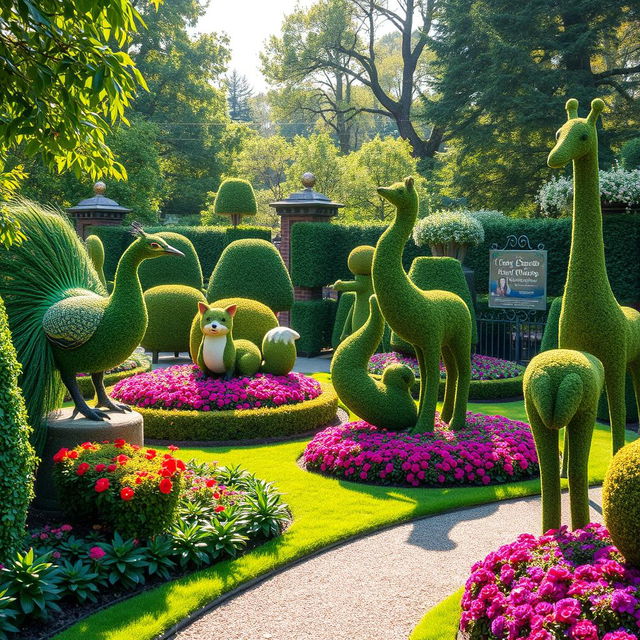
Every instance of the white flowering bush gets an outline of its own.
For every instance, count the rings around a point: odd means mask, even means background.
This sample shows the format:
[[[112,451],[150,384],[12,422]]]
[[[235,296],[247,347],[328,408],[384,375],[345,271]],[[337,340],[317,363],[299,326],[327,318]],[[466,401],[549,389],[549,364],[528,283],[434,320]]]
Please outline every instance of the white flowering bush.
[[[640,205],[640,169],[628,170],[616,166],[610,170],[601,170],[599,174],[601,199],[605,202],[625,205],[629,209]],[[549,217],[557,217],[571,214],[573,191],[573,180],[568,177],[555,177],[543,184],[536,196],[536,200],[540,207],[542,214]]]
[[[476,219],[482,223],[498,220],[504,220],[505,216],[503,212],[496,210],[488,210],[482,209],[480,210],[461,210],[461,212]]]
[[[414,242],[419,246],[429,246],[434,256],[448,256],[456,258],[462,261],[468,246],[478,245],[484,241],[484,228],[479,220],[460,211],[440,211],[432,214],[420,220],[414,227],[413,236]]]

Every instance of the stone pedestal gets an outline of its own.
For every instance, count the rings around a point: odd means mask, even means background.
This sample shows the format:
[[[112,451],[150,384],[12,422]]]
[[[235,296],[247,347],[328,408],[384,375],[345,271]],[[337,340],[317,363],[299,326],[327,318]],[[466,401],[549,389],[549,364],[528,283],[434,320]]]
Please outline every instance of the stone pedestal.
[[[53,480],[53,457],[58,450],[65,447],[70,449],[84,442],[93,441],[99,442],[121,438],[132,444],[143,445],[144,441],[142,416],[136,412],[108,412],[110,421],[96,421],[88,420],[81,416],[71,419],[72,411],[70,407],[51,413],[48,420],[47,439],[38,470],[36,478],[34,506],[39,509],[56,511],[60,509]]]

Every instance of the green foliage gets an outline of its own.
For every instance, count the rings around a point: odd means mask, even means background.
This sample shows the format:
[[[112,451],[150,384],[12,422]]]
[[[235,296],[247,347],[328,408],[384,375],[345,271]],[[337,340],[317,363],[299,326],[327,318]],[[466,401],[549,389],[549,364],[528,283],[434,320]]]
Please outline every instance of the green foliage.
[[[355,303],[356,293],[352,291],[347,291],[341,295],[338,301],[333,328],[331,336],[331,347],[335,349],[350,331],[351,325],[351,316],[353,312],[353,307]]]
[[[252,481],[246,496],[245,503],[246,510],[249,514],[249,523],[245,528],[250,535],[256,535],[262,538],[270,538],[279,534],[290,519],[290,514],[287,505],[282,502],[280,495],[274,491],[272,484],[251,477]]]
[[[104,269],[103,271],[105,257],[104,246],[99,237],[94,235],[89,235],[85,240],[85,245],[90,259],[103,286],[107,285],[104,274]]]
[[[543,335],[540,347],[540,352],[558,348],[559,340],[558,336],[559,328],[560,315],[562,304],[562,296],[557,296],[550,305]]]
[[[627,141],[622,146],[620,153],[620,157],[622,162],[622,166],[627,170],[640,169],[640,136]]]
[[[174,551],[171,537],[167,535],[156,535],[148,541],[144,549],[146,564],[146,570],[149,577],[157,577],[167,581],[176,565],[172,557]]]
[[[338,398],[330,385],[323,385],[323,392],[317,398],[293,405],[246,411],[222,411],[216,412],[182,411],[170,411],[142,408],[136,409],[143,415],[145,423],[145,433],[147,437],[158,439],[224,442],[253,439],[278,438],[307,432],[326,424],[335,418]]]
[[[133,538],[123,539],[119,532],[116,532],[111,543],[102,543],[98,545],[106,554],[100,559],[101,569],[105,574],[110,585],[118,585],[126,590],[131,590],[145,583],[145,575],[147,564],[144,551]]]
[[[184,253],[184,257],[178,259],[174,256],[169,255],[146,261],[140,265],[138,272],[143,291],[162,285],[182,285],[195,288],[199,290],[203,288],[203,276],[197,253],[191,241],[186,237],[172,231],[162,231],[155,234],[163,239],[170,245]]]
[[[568,457],[568,471],[571,505],[571,522],[574,529],[583,527],[590,522],[588,488],[588,463],[598,399],[603,388],[605,371],[600,361],[590,354],[566,349],[553,349],[539,354],[532,359],[525,371],[523,382],[525,405],[535,442],[540,463],[543,507],[542,531],[561,528],[560,473],[558,432],[565,426],[567,447],[564,454]]]
[[[204,526],[203,528],[207,536],[207,550],[212,560],[222,556],[236,557],[239,550],[245,547],[248,539],[242,532],[246,525],[247,521],[238,516],[224,520],[214,519]]]
[[[214,204],[214,212],[217,214],[231,215],[236,214],[241,216],[246,215],[254,215],[257,211],[255,196],[251,183],[246,180],[238,178],[227,178],[221,184],[218,190]]]
[[[291,327],[301,335],[297,345],[299,355],[310,357],[317,355],[325,348],[331,345],[331,337],[337,306],[336,301],[328,298],[305,301],[295,301],[291,313]]]
[[[144,298],[148,316],[147,330],[140,344],[148,351],[155,352],[189,352],[191,324],[198,311],[198,302],[206,303],[205,297],[201,290],[182,285],[162,285],[145,290]]]
[[[362,419],[380,428],[396,430],[409,430],[416,424],[417,410],[410,391],[415,379],[411,369],[404,365],[390,365],[384,371],[381,382],[377,380],[368,373],[369,360],[379,345],[384,333],[384,321],[375,296],[371,296],[369,303],[369,317],[366,323],[345,339],[337,348],[331,362],[331,371],[332,383],[341,401],[352,412]]]
[[[434,246],[438,252],[434,255],[449,255],[457,257],[449,252],[453,247],[463,245],[480,245],[484,239],[484,229],[481,223],[473,217],[461,213],[442,211],[438,211],[420,220],[414,228],[413,239],[417,246]]]
[[[20,368],[11,339],[7,315],[2,301],[0,298],[0,419],[2,426],[0,433],[0,492],[3,498],[0,504],[0,561],[4,562],[20,548],[25,528],[28,507],[33,494],[33,475],[35,471],[36,458],[29,441],[31,430],[28,424],[25,403],[18,385]]]
[[[640,566],[640,540],[637,534],[637,526],[640,516],[640,445],[637,441],[624,447],[617,452],[612,461],[605,477],[603,488],[603,507],[605,523],[615,545],[627,561],[635,566]]]
[[[73,561],[64,559],[59,565],[60,586],[61,590],[61,597],[69,597],[81,604],[88,602],[97,602],[97,596],[100,592],[99,576],[88,563],[80,559]]]
[[[19,630],[17,624],[18,612],[15,606],[15,599],[11,596],[7,595],[7,590],[0,590],[0,640],[7,640],[10,634],[17,633]]]
[[[207,299],[211,300],[223,298],[240,297],[258,301],[268,306],[275,312],[289,310],[293,303],[293,286],[285,265],[279,253],[272,243],[259,239],[245,239],[232,242],[224,250],[211,276],[207,292]]]

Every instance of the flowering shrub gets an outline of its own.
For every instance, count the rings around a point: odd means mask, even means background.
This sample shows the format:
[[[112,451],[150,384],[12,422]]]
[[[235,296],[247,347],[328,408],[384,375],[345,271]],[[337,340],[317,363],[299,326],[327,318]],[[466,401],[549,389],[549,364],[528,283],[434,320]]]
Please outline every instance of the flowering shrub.
[[[476,245],[484,242],[484,228],[479,220],[460,211],[445,211],[435,212],[418,221],[414,228],[413,235],[414,243],[419,246],[445,245],[449,243],[455,243],[459,245]]]
[[[514,362],[482,355],[474,354],[472,358],[472,380],[490,380],[511,378],[523,375],[524,367]],[[381,375],[386,367],[392,364],[405,364],[411,368],[415,376],[419,379],[419,366],[415,357],[394,352],[373,354],[369,362],[368,369],[369,373]],[[446,369],[440,361],[440,378],[446,379]]]
[[[242,377],[225,380],[207,376],[195,364],[179,365],[134,376],[116,384],[113,391],[113,397],[136,407],[160,409],[210,411],[247,410],[296,404],[318,397],[322,392],[321,386],[316,380],[298,373],[290,373],[284,376],[276,376],[269,374],[258,374],[253,377]]]
[[[76,521],[100,521],[126,536],[141,537],[153,535],[167,529],[173,521],[181,488],[184,463],[170,454],[162,454],[151,448],[138,447],[119,439],[114,442],[94,443],[86,442],[73,449],[62,448],[54,456],[54,476],[61,503],[70,517]]]
[[[534,442],[528,425],[499,416],[486,416],[469,412],[467,416],[467,429],[453,432],[436,414],[436,427],[433,433],[412,434],[392,432],[377,428],[363,421],[354,422],[326,429],[316,435],[307,446],[303,454],[303,460],[306,468],[343,478],[386,485],[434,486],[467,485],[485,485],[525,479],[537,475],[539,470]]]
[[[626,170],[617,166],[608,171],[603,170],[599,171],[600,183],[600,194],[603,201],[624,204],[629,208],[635,205],[640,205],[640,169]],[[563,215],[570,215],[573,192],[573,182],[571,177],[554,177],[542,185],[536,196],[536,200],[540,206],[543,215],[550,217],[557,217]]]
[[[640,622],[640,570],[625,563],[612,542],[606,529],[598,524],[591,524],[570,533],[567,528],[551,531],[540,537],[524,534],[512,543],[501,547],[473,566],[462,600],[461,628],[473,640],[496,640],[524,638],[532,640],[636,640]]]

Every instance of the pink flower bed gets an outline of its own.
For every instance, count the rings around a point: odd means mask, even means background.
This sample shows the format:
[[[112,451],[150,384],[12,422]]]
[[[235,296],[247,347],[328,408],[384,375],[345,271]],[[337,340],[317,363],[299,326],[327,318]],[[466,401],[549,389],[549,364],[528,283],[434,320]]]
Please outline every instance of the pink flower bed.
[[[467,417],[468,428],[457,432],[449,430],[447,425],[437,417],[434,433],[415,434],[401,433],[379,429],[363,421],[327,428],[316,435],[307,446],[303,455],[304,466],[308,469],[351,480],[371,482],[384,485],[404,485],[430,487],[470,485],[485,485],[525,479],[538,475],[539,470],[534,441],[528,424],[497,416],[488,416],[468,412]]]
[[[114,386],[113,397],[135,407],[174,410],[220,411],[229,410],[247,410],[261,408],[269,408],[300,403],[318,397],[322,392],[319,382],[300,373],[290,373],[284,376],[276,376],[269,374],[258,374],[253,377],[234,378],[228,381],[204,375],[196,365],[190,364],[170,367],[136,375],[119,382]]]
[[[470,640],[514,640],[519,638],[533,640],[637,640],[640,629],[640,570],[627,564],[613,545],[606,529],[598,524],[591,524],[584,528],[571,532],[567,528],[551,531],[540,537],[524,534],[511,544],[503,546],[473,566],[462,601],[461,629],[469,634]]]

